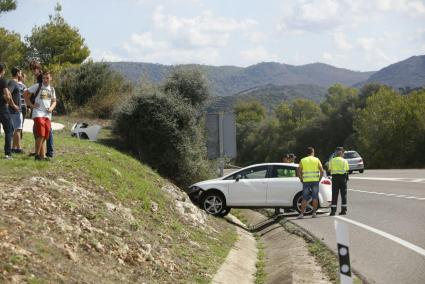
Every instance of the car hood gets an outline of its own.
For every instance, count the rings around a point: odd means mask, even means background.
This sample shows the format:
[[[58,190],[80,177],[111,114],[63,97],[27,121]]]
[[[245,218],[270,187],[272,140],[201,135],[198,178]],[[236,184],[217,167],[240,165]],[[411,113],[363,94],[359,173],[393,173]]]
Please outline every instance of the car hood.
[[[194,184],[193,183],[190,187],[196,186],[201,187],[203,186],[201,185],[208,185],[206,184],[217,183],[215,182],[223,180],[223,178],[215,178],[217,179],[212,179],[198,182]]]

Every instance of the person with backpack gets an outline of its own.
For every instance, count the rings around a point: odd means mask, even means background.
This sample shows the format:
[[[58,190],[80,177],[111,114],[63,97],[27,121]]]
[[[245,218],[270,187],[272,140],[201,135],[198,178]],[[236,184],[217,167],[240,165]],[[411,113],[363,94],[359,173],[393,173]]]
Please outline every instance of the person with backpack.
[[[22,96],[21,92],[22,90],[19,85],[18,81],[21,71],[18,67],[13,67],[11,71],[12,78],[13,79],[9,80],[8,87],[11,94],[14,105],[18,107],[18,109],[15,109],[11,106],[9,106],[9,110],[12,123],[14,130],[13,136],[12,151],[14,153],[19,153],[17,154],[23,153],[21,146],[22,119],[23,120],[21,108],[21,96]]]
[[[52,78],[49,71],[45,71],[42,76],[43,80],[41,86],[37,83],[27,89],[25,98],[28,107],[32,109],[32,117],[34,121],[34,132],[36,139],[36,149],[35,160],[41,161],[42,160],[49,160],[46,157],[46,142],[51,132],[51,121],[52,113],[56,105],[56,98],[55,89],[50,84]],[[33,100],[30,100],[32,96]]]

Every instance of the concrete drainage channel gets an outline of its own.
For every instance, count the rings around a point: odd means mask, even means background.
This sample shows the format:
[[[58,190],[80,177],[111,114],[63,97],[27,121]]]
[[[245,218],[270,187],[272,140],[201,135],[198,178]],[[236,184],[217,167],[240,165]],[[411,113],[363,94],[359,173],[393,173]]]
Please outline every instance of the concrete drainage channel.
[[[257,212],[250,210],[235,210],[235,215],[247,225],[243,226],[228,217],[228,222],[235,224],[238,231],[251,236],[251,241],[246,243],[242,249],[242,243],[243,235],[239,234],[240,238],[230,253],[214,278],[212,283],[311,283],[313,278],[315,283],[332,283],[322,270],[321,266],[317,263],[314,257],[309,252],[307,243],[303,239],[289,232],[275,219],[267,217]],[[260,259],[257,263],[258,246],[260,249]],[[258,273],[256,264],[262,271]],[[247,260],[248,258],[252,258],[248,264]],[[239,257],[234,256],[238,253]]]
[[[238,231],[239,239],[235,246],[229,254],[219,271],[211,283],[321,283],[338,283],[338,261],[334,253],[307,232],[283,218],[271,218],[272,211],[261,210],[257,212],[252,210],[234,210],[234,215],[247,225],[244,225],[234,217],[226,217],[227,221],[235,225]],[[353,283],[364,283],[359,278],[355,277]]]

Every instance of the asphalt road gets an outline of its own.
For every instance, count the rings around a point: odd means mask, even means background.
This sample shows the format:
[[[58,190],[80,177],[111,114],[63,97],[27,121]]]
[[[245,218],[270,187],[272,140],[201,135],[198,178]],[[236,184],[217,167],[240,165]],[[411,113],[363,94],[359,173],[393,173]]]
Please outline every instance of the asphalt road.
[[[425,283],[425,170],[369,170],[362,174],[352,174],[349,182],[348,205],[348,215],[341,217],[329,217],[327,213],[322,213],[315,220],[308,217],[297,221],[294,216],[288,218],[298,225],[304,228],[321,240],[329,247],[336,251],[335,220],[347,222],[349,229],[351,266],[370,283]]]

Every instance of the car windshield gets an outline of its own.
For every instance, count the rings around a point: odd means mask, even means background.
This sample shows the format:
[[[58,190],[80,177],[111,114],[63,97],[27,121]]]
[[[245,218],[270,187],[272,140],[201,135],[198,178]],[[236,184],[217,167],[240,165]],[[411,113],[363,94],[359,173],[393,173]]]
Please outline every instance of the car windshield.
[[[238,172],[224,179],[227,180],[236,179],[237,175],[238,176],[243,179],[259,179],[266,178],[267,174],[267,166],[259,166],[255,167],[252,167]]]
[[[357,152],[353,151],[354,152],[345,152],[344,154],[344,158],[347,159],[359,158],[360,156]]]

